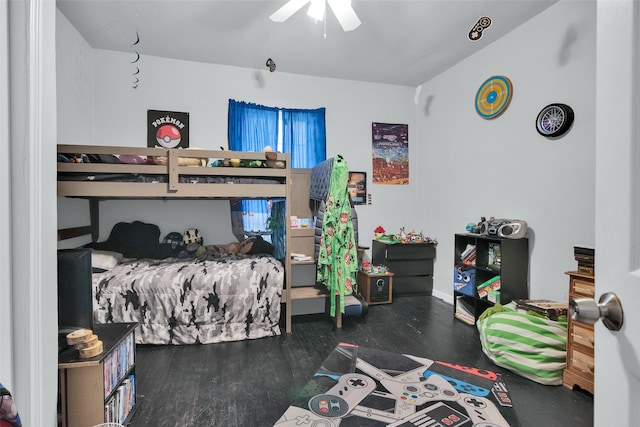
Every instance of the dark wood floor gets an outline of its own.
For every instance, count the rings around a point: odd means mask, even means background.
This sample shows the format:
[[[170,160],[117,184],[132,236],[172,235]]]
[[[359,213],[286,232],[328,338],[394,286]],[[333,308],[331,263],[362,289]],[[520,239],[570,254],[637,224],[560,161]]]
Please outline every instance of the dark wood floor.
[[[335,330],[324,315],[294,316],[292,334],[249,341],[203,345],[169,346],[138,346],[136,370],[138,393],[143,397],[130,425],[136,427],[272,426],[327,356],[340,341],[365,347],[408,354],[501,372],[512,396],[521,426],[560,425],[578,427],[593,425],[593,398],[588,393],[566,389],[562,386],[543,386],[496,366],[482,353],[477,330],[453,318],[451,306],[432,296],[404,296],[393,300],[393,304],[371,306],[367,316],[346,318],[342,329]]]

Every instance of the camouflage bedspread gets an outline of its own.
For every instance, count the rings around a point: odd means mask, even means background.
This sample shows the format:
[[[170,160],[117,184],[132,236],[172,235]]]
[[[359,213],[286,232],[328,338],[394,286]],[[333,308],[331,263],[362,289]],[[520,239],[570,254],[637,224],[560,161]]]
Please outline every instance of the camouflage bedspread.
[[[124,262],[105,272],[93,274],[94,315],[96,323],[139,322],[136,332],[136,342],[148,344],[188,344],[243,340],[279,335],[280,305],[284,279],[284,268],[277,259],[267,256],[250,257],[238,255],[229,255],[219,259],[199,261],[195,259],[139,260]]]

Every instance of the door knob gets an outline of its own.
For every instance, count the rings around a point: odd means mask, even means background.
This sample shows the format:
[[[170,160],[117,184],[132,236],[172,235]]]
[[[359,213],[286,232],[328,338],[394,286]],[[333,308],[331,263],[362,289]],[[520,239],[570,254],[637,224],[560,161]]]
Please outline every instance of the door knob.
[[[572,319],[578,321],[591,324],[594,324],[597,320],[602,319],[603,324],[610,330],[616,331],[621,329],[623,322],[623,310],[619,299],[615,293],[604,293],[597,304],[593,298],[581,298],[571,299],[569,303],[569,308]]]

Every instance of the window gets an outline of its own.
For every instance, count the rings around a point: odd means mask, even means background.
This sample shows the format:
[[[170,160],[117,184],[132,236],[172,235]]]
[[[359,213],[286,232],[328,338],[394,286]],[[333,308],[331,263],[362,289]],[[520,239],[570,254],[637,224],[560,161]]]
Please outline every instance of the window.
[[[268,146],[275,150],[290,154],[291,168],[310,168],[326,159],[325,109],[306,110],[302,109],[285,109],[229,100],[228,125],[229,149],[236,151],[261,151]],[[284,207],[277,201],[270,203],[265,200],[244,200],[232,205],[232,222],[241,213],[243,234],[271,234],[267,227],[267,220],[272,214],[284,216]],[[273,241],[276,251],[276,257],[284,257],[284,247]],[[234,224],[234,234],[238,235],[238,224]]]

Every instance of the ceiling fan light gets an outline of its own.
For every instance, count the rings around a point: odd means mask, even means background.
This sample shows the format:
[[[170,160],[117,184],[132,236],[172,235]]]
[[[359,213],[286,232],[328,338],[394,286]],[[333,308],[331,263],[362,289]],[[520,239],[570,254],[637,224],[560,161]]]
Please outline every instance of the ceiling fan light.
[[[325,11],[325,0],[311,0],[311,4],[308,10],[307,15],[317,20],[321,21],[324,19]]]
[[[300,9],[312,0],[290,0],[286,3],[269,17],[272,21],[277,22],[284,22]]]
[[[345,31],[351,31],[355,29],[360,26],[361,22],[358,17],[351,5],[351,0],[327,0],[329,5],[343,29]]]
[[[349,12],[352,8],[351,4],[351,0],[333,0],[335,1],[330,1],[330,6],[332,10],[337,16],[341,16]]]

